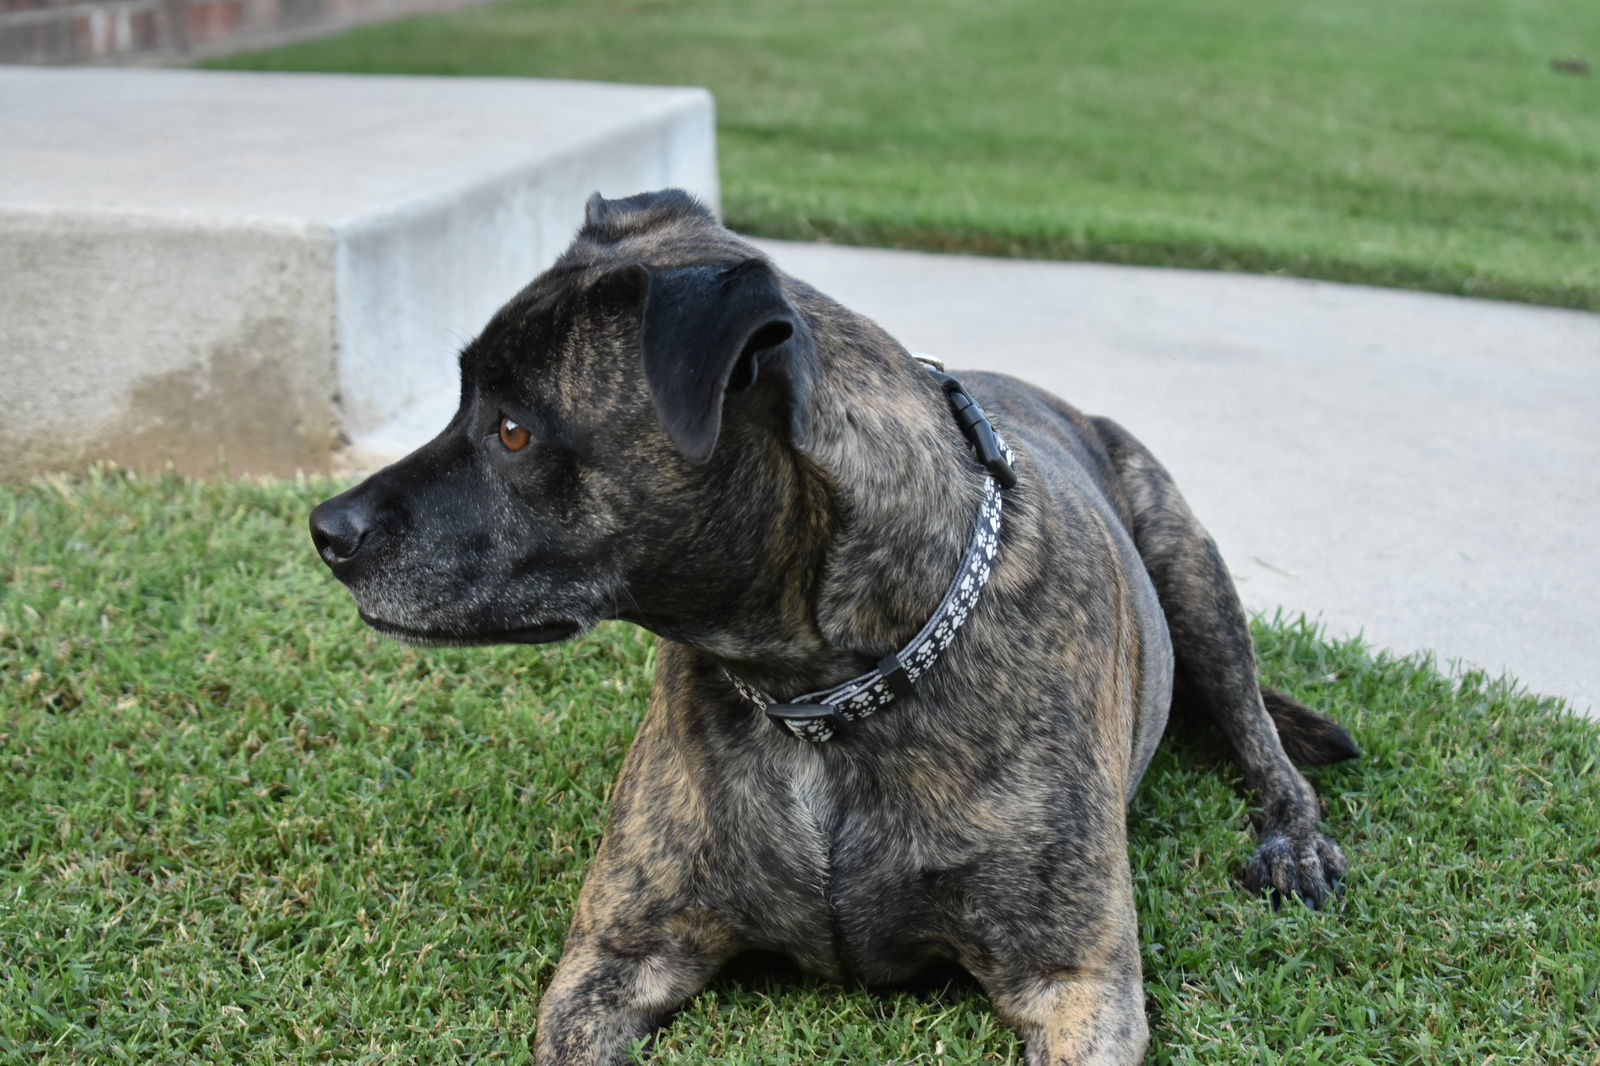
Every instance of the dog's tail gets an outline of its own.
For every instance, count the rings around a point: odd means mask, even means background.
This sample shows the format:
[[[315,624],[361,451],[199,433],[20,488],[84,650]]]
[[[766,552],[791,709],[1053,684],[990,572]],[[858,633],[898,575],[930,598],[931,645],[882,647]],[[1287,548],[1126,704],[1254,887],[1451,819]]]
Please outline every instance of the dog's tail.
[[[1314,766],[1330,764],[1357,757],[1360,753],[1352,737],[1343,726],[1283,693],[1263,685],[1261,691],[1266,710],[1272,719],[1285,752],[1297,764]]]

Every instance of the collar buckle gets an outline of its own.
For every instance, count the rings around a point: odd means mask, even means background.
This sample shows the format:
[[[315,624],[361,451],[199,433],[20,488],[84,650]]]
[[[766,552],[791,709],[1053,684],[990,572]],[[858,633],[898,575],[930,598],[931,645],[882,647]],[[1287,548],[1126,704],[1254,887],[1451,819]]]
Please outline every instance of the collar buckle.
[[[930,372],[941,383],[956,419],[963,432],[976,451],[978,460],[1004,489],[1014,488],[1018,480],[1015,469],[1006,458],[997,435],[986,414],[967,392],[959,380],[947,373],[930,365]]]

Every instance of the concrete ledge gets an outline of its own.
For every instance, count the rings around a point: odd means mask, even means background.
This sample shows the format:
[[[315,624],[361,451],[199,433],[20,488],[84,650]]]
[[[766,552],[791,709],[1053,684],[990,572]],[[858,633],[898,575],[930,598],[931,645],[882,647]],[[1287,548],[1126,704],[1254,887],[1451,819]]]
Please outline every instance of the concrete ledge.
[[[0,374],[7,383],[0,410],[0,476],[14,477],[106,458],[144,467],[172,461],[188,472],[242,471],[273,472],[323,468],[341,441],[387,440],[390,422],[455,392],[454,355],[498,307],[555,258],[579,225],[584,199],[596,190],[615,196],[676,184],[717,205],[712,101],[704,90],[521,80],[0,68]]]

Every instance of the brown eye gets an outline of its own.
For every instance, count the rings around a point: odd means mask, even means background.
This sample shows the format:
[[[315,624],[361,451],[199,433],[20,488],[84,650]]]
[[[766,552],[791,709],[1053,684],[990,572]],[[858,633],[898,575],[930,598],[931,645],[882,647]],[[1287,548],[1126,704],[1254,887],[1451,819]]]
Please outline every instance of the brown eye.
[[[498,435],[501,442],[508,451],[516,452],[521,450],[529,444],[531,437],[527,429],[508,417],[502,416],[499,424]]]

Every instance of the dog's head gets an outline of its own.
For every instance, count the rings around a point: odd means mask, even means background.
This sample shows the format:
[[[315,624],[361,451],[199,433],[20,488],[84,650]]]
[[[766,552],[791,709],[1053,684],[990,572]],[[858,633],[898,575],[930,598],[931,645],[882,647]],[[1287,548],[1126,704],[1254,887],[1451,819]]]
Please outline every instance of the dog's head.
[[[771,265],[686,194],[673,190],[612,201],[592,198],[584,227],[559,261],[502,309],[460,356],[461,398],[456,416],[435,440],[312,511],[311,534],[322,559],[349,588],[366,622],[388,635],[416,643],[542,642],[570,637],[606,617],[628,617],[645,624],[674,613],[671,596],[731,596],[761,549],[761,536],[705,536],[706,530],[758,527],[781,519],[782,501],[754,491],[756,484],[783,484],[781,455],[808,431],[802,397],[816,371],[812,330]],[[707,541],[724,546],[705,558]]]

